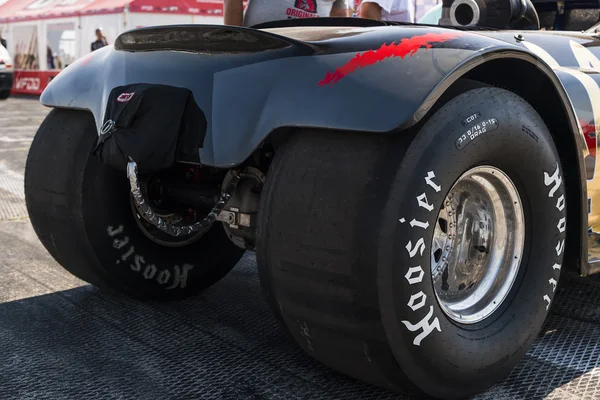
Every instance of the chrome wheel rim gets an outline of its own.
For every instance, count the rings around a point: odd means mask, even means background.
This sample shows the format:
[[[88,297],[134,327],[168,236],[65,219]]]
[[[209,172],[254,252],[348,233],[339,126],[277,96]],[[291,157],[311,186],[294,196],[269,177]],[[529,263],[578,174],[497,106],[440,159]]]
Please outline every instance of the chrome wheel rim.
[[[465,324],[473,324],[484,320],[497,310],[506,299],[517,277],[524,247],[525,227],[523,208],[517,189],[509,177],[497,168],[490,166],[479,166],[469,170],[461,176],[450,190],[444,201],[436,222],[431,249],[431,274],[437,300],[445,314],[454,321]]]

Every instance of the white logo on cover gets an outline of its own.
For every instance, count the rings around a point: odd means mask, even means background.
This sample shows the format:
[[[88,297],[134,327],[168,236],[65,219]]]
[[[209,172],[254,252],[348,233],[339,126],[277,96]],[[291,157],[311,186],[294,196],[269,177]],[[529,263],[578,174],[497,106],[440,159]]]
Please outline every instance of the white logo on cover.
[[[135,92],[131,92],[133,93],[122,93],[122,94],[118,96],[117,101],[122,103],[130,101],[133,96],[134,96]]]

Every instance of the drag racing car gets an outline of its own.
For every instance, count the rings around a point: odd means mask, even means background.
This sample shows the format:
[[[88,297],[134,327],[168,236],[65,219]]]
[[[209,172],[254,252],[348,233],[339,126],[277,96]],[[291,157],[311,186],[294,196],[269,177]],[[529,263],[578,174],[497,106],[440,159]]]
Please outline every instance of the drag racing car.
[[[61,72],[42,93],[41,102],[52,109],[40,127],[29,151],[25,175],[26,201],[32,224],[45,249],[68,271],[97,287],[141,299],[170,300],[198,294],[223,278],[247,251],[255,251],[262,291],[280,325],[309,355],[340,372],[390,390],[445,399],[462,398],[487,389],[503,377],[520,361],[540,331],[554,299],[561,273],[571,268],[584,277],[600,271],[599,232],[600,212],[597,124],[600,117],[600,41],[595,32],[543,31],[530,1],[460,0],[444,1],[439,25],[390,23],[352,18],[319,18],[279,21],[248,28],[206,25],[160,26],[126,31],[111,45],[89,54]]]

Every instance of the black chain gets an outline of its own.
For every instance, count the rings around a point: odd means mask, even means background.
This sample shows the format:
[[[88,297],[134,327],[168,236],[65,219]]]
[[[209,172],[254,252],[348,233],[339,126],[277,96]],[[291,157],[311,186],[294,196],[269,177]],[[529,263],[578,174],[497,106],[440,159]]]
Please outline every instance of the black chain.
[[[127,165],[127,176],[129,180],[133,197],[135,202],[139,208],[144,214],[145,219],[162,231],[172,236],[183,236],[198,232],[205,232],[210,228],[231,197],[237,186],[240,180],[240,176],[238,172],[234,170],[232,172],[233,176],[224,189],[217,203],[204,219],[193,224],[185,226],[175,226],[168,223],[161,219],[151,208],[142,194],[138,180],[137,173],[137,164],[131,158]]]

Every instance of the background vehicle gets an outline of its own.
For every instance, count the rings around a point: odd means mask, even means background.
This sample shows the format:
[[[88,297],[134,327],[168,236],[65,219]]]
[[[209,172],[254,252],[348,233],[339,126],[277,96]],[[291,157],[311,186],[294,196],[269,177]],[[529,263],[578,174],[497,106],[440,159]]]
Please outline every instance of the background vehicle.
[[[0,44],[0,100],[6,99],[10,96],[11,90],[13,83],[13,62],[11,57],[6,49]]]
[[[31,147],[25,174],[26,200],[32,224],[46,249],[69,271],[94,285],[138,297],[165,300],[196,294],[220,280],[247,250],[255,251],[266,299],[283,328],[309,355],[346,374],[389,389],[449,399],[465,397],[493,385],[516,365],[537,335],[551,306],[562,269],[576,268],[582,276],[598,272],[596,230],[599,221],[596,122],[600,115],[600,88],[599,71],[598,39],[590,33],[542,32],[531,2],[510,2],[484,14],[471,3],[443,4],[442,17],[466,23],[446,28],[351,19],[311,19],[275,22],[252,29],[201,25],[146,28],[122,34],[114,43],[69,66],[45,89],[40,102],[54,108],[40,128]]]
[[[597,1],[577,0],[532,0],[532,4],[535,9],[540,22],[540,28],[545,30],[576,31],[586,30],[600,22],[600,5]],[[430,24],[437,25],[441,16],[443,3],[439,3],[430,9],[419,21],[420,24]],[[488,2],[482,1],[459,0],[452,3],[457,7],[462,4],[473,10],[480,15],[483,14],[482,10]],[[474,21],[472,25],[482,25]],[[455,23],[460,24],[457,20]]]

